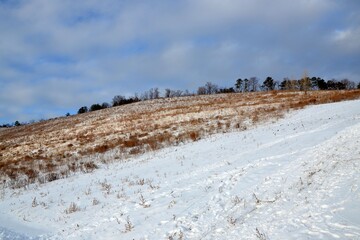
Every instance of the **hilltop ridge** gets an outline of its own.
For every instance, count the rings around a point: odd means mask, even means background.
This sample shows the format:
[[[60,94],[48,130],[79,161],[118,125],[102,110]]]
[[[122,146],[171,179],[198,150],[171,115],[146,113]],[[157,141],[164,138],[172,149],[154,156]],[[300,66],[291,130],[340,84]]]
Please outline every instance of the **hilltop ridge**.
[[[214,133],[244,130],[260,122],[278,118],[291,109],[298,109],[310,104],[318,104],[360,98],[360,90],[352,91],[310,91],[306,94],[298,91],[280,91],[207,95],[185,97],[156,99],[72,116],[1,130],[0,135],[0,166],[2,183],[8,186],[23,186],[36,181],[45,182],[66,177],[77,171],[91,172],[101,163],[124,160],[129,156],[159,149],[166,146],[175,145],[189,141],[194,141]]]

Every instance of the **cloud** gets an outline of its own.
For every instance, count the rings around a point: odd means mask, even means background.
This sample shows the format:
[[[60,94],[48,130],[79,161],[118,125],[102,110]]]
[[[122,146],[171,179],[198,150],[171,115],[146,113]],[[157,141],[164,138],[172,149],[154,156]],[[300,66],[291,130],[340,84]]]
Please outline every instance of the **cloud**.
[[[280,81],[284,77],[300,77],[305,69],[312,75],[327,77],[347,77],[356,81],[360,79],[359,60],[360,5],[357,0],[340,1],[332,0],[301,0],[297,1],[275,0],[270,2],[263,0],[199,0],[167,1],[163,0],[145,1],[101,1],[91,0],[84,2],[65,0],[0,1],[0,82],[0,123],[42,118],[49,115],[64,114],[69,111],[74,113],[80,106],[111,100],[114,95],[139,93],[151,87],[171,88],[195,90],[198,86],[208,81],[212,81],[222,86],[232,86],[235,78],[257,76],[261,80],[269,75]]]
[[[339,49],[339,50],[344,52],[356,54],[360,54],[360,25],[359,27],[353,28],[349,28],[341,30],[335,30],[332,37],[333,42]]]

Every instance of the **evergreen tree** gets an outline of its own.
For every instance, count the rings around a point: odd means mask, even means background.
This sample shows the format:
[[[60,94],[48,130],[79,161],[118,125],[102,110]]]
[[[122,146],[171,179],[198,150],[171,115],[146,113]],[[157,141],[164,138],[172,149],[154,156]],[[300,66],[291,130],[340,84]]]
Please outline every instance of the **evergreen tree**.
[[[241,92],[242,90],[243,80],[240,78],[236,80],[235,87],[237,92]]]
[[[82,107],[78,110],[78,114],[80,114],[88,112],[88,108],[85,106]]]
[[[90,111],[95,111],[103,109],[101,108],[103,107],[99,104],[93,104],[92,106],[91,104]]]
[[[265,81],[263,83],[263,87],[264,87],[266,91],[271,91],[275,89],[275,82],[273,78],[271,77],[267,77]]]
[[[321,90],[327,90],[328,88],[328,86],[325,80],[321,78],[318,78],[317,83],[318,88]]]

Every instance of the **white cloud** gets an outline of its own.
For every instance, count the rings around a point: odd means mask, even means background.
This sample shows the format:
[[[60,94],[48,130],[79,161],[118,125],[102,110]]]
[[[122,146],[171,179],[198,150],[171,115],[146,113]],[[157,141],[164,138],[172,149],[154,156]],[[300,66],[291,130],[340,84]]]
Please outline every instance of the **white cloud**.
[[[33,110],[42,102],[48,102],[55,106],[42,107],[46,112],[53,108],[61,108],[71,106],[78,107],[96,102],[109,101],[113,95],[132,92],[140,92],[149,87],[195,88],[207,81],[213,81],[221,85],[232,85],[235,78],[257,76],[261,79],[269,75],[280,80],[284,76],[301,74],[306,69],[312,74],[360,77],[358,68],[359,38],[359,5],[357,1],[315,0],[301,0],[297,1],[279,0],[268,1],[264,0],[200,0],[168,1],[164,0],[144,1],[113,1],[28,0],[14,6],[0,3],[0,83],[1,109],[6,109],[11,100],[17,109],[22,109],[30,103]],[[14,96],[21,95],[26,101],[16,101],[7,96],[10,92]],[[15,119],[18,114],[8,111],[8,119]],[[17,86],[26,90],[17,91]]]
[[[360,53],[360,27],[356,27],[358,28],[349,28],[341,30],[338,30],[334,31],[332,38],[333,42],[339,47],[341,51],[345,51],[353,53]]]

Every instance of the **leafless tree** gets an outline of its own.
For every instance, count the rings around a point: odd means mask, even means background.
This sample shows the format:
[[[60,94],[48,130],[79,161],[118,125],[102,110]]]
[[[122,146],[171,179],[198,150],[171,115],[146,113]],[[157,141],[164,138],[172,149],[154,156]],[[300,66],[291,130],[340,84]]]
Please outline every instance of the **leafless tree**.
[[[183,91],[179,90],[177,90],[165,89],[165,97],[167,98],[178,97],[183,96]]]
[[[200,95],[204,95],[208,92],[206,92],[206,88],[203,86],[201,87],[199,87],[197,91],[197,94]]]
[[[311,81],[309,77],[308,76],[307,70],[306,72],[305,70],[302,78],[300,81],[300,90],[304,91],[305,93],[306,95],[307,93],[307,91],[311,89]]]
[[[165,89],[165,93],[164,97],[166,98],[170,98],[171,96],[171,94],[172,90],[170,89]]]
[[[346,79],[341,80],[340,82],[344,85],[345,89],[351,90],[349,89],[355,89],[355,84],[356,86],[355,82],[349,80],[345,78]]]
[[[249,79],[248,86],[249,84],[249,89],[251,92],[255,92],[258,91],[258,87],[259,83],[258,83],[259,81],[257,77],[252,77]]]
[[[208,82],[205,84],[206,94],[214,94],[218,92],[218,86],[210,82]]]
[[[248,92],[249,90],[249,79],[245,78],[244,81],[244,92]]]
[[[141,97],[142,100],[146,100],[157,99],[160,97],[160,93],[158,89],[159,88],[152,88],[149,90],[144,92]]]

